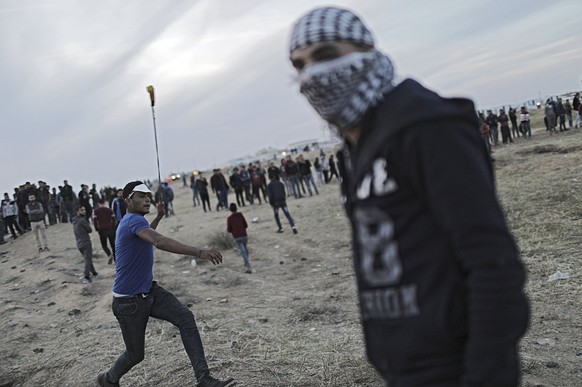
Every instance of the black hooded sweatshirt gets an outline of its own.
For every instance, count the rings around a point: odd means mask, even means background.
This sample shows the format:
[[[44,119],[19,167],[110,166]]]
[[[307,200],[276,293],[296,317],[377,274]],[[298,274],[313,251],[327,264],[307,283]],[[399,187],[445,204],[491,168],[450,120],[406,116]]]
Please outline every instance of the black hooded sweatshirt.
[[[444,99],[412,80],[405,80],[385,96],[384,100],[366,116],[357,146],[351,147],[347,144],[338,154],[345,208],[352,224],[354,257],[362,321],[368,357],[390,386],[517,386],[519,382],[518,342],[528,326],[529,308],[523,289],[525,274],[514,240],[508,228],[496,196],[492,166],[480,135],[473,102],[465,99]]]

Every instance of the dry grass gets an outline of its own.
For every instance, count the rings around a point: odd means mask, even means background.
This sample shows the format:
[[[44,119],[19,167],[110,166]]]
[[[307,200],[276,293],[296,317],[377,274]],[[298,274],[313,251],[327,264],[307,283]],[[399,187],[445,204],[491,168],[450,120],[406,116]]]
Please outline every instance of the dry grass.
[[[233,248],[234,244],[232,236],[228,232],[224,231],[216,231],[211,234],[207,242],[209,246],[215,249],[222,250],[229,249]]]
[[[580,246],[582,234],[582,177],[580,173],[582,162],[582,130],[575,129],[552,136],[540,128],[529,141],[521,140],[515,146],[501,147],[496,151],[498,190],[510,224],[517,240],[528,272],[527,292],[531,302],[532,316],[529,331],[522,343],[524,374],[524,386],[582,386],[582,371],[579,366],[582,343],[576,327],[581,327],[582,321],[577,304],[582,295],[579,264],[582,257]],[[572,277],[568,280],[549,282],[547,277],[557,271],[568,272]]]

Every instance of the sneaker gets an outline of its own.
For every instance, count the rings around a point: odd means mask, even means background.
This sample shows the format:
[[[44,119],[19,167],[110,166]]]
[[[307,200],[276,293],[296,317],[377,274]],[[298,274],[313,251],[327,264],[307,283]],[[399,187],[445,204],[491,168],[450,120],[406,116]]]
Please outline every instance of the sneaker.
[[[39,248],[39,252],[43,252],[45,250],[43,248]]]
[[[97,278],[99,275],[99,273],[97,272],[93,272],[95,273],[92,273],[93,278]]]
[[[88,276],[86,276],[85,278],[84,276],[83,283],[84,284],[90,284],[92,283],[92,279]]]
[[[97,378],[97,382],[98,386],[107,387],[119,387],[119,383],[112,383],[108,381],[106,376],[106,372],[99,374]]]
[[[294,227],[292,227],[293,233],[296,234],[298,233],[297,229]]]
[[[48,247],[46,247],[42,250],[46,251],[50,251]]]
[[[108,263],[108,265],[111,265],[113,260],[112,256],[109,256]]]
[[[283,229],[279,229],[275,232],[279,233],[283,233]]]
[[[222,381],[215,378],[210,375],[205,376],[200,382],[197,383],[197,387],[229,387],[234,386],[237,384],[234,378],[229,378],[226,380]]]
[[[245,270],[246,275],[247,274],[252,274],[252,269],[248,268]]]

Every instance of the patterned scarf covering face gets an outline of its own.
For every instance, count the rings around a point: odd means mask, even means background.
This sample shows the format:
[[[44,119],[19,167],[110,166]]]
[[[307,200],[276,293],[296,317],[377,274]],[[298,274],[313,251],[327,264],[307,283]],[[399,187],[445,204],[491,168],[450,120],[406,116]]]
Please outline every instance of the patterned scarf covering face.
[[[388,57],[376,50],[365,52],[357,52],[332,60],[313,64],[305,67],[298,76],[300,90],[320,116],[338,130],[339,134],[343,135],[345,131],[359,123],[367,111],[376,105],[383,99],[383,95],[393,88],[393,66]]]
[[[297,78],[302,92],[321,117],[338,130],[342,137],[348,129],[358,124],[368,110],[374,107],[383,99],[383,95],[393,88],[394,72],[393,65],[388,57],[374,48],[369,51],[352,53],[336,59],[312,64],[304,67]],[[374,40],[370,31],[356,15],[349,10],[335,7],[322,7],[307,13],[294,25],[291,37],[290,52],[318,43],[339,41],[352,43],[359,47],[374,47]]]

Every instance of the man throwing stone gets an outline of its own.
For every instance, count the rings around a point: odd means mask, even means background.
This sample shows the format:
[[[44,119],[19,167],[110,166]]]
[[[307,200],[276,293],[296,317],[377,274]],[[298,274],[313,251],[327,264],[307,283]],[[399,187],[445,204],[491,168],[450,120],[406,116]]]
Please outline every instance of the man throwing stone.
[[[210,375],[198,329],[192,312],[171,293],[160,286],[153,279],[154,246],[159,249],[177,254],[188,255],[208,260],[214,264],[221,264],[222,256],[217,250],[202,250],[196,247],[187,245],[158,233],[156,229],[164,214],[164,202],[159,202],[157,206],[157,214],[150,225],[144,216],[149,213],[152,200],[152,193],[142,181],[133,181],[124,186],[123,197],[127,205],[127,213],[118,225],[115,248],[116,252],[116,276],[113,288],[113,296],[112,310],[120,325],[126,349],[107,372],[99,374],[97,381],[99,386],[119,386],[119,379],[144,358],[145,332],[149,316],[170,322],[179,328],[182,341],[193,368],[198,387],[222,387],[233,386],[237,383],[232,378],[222,381],[216,379]]]

